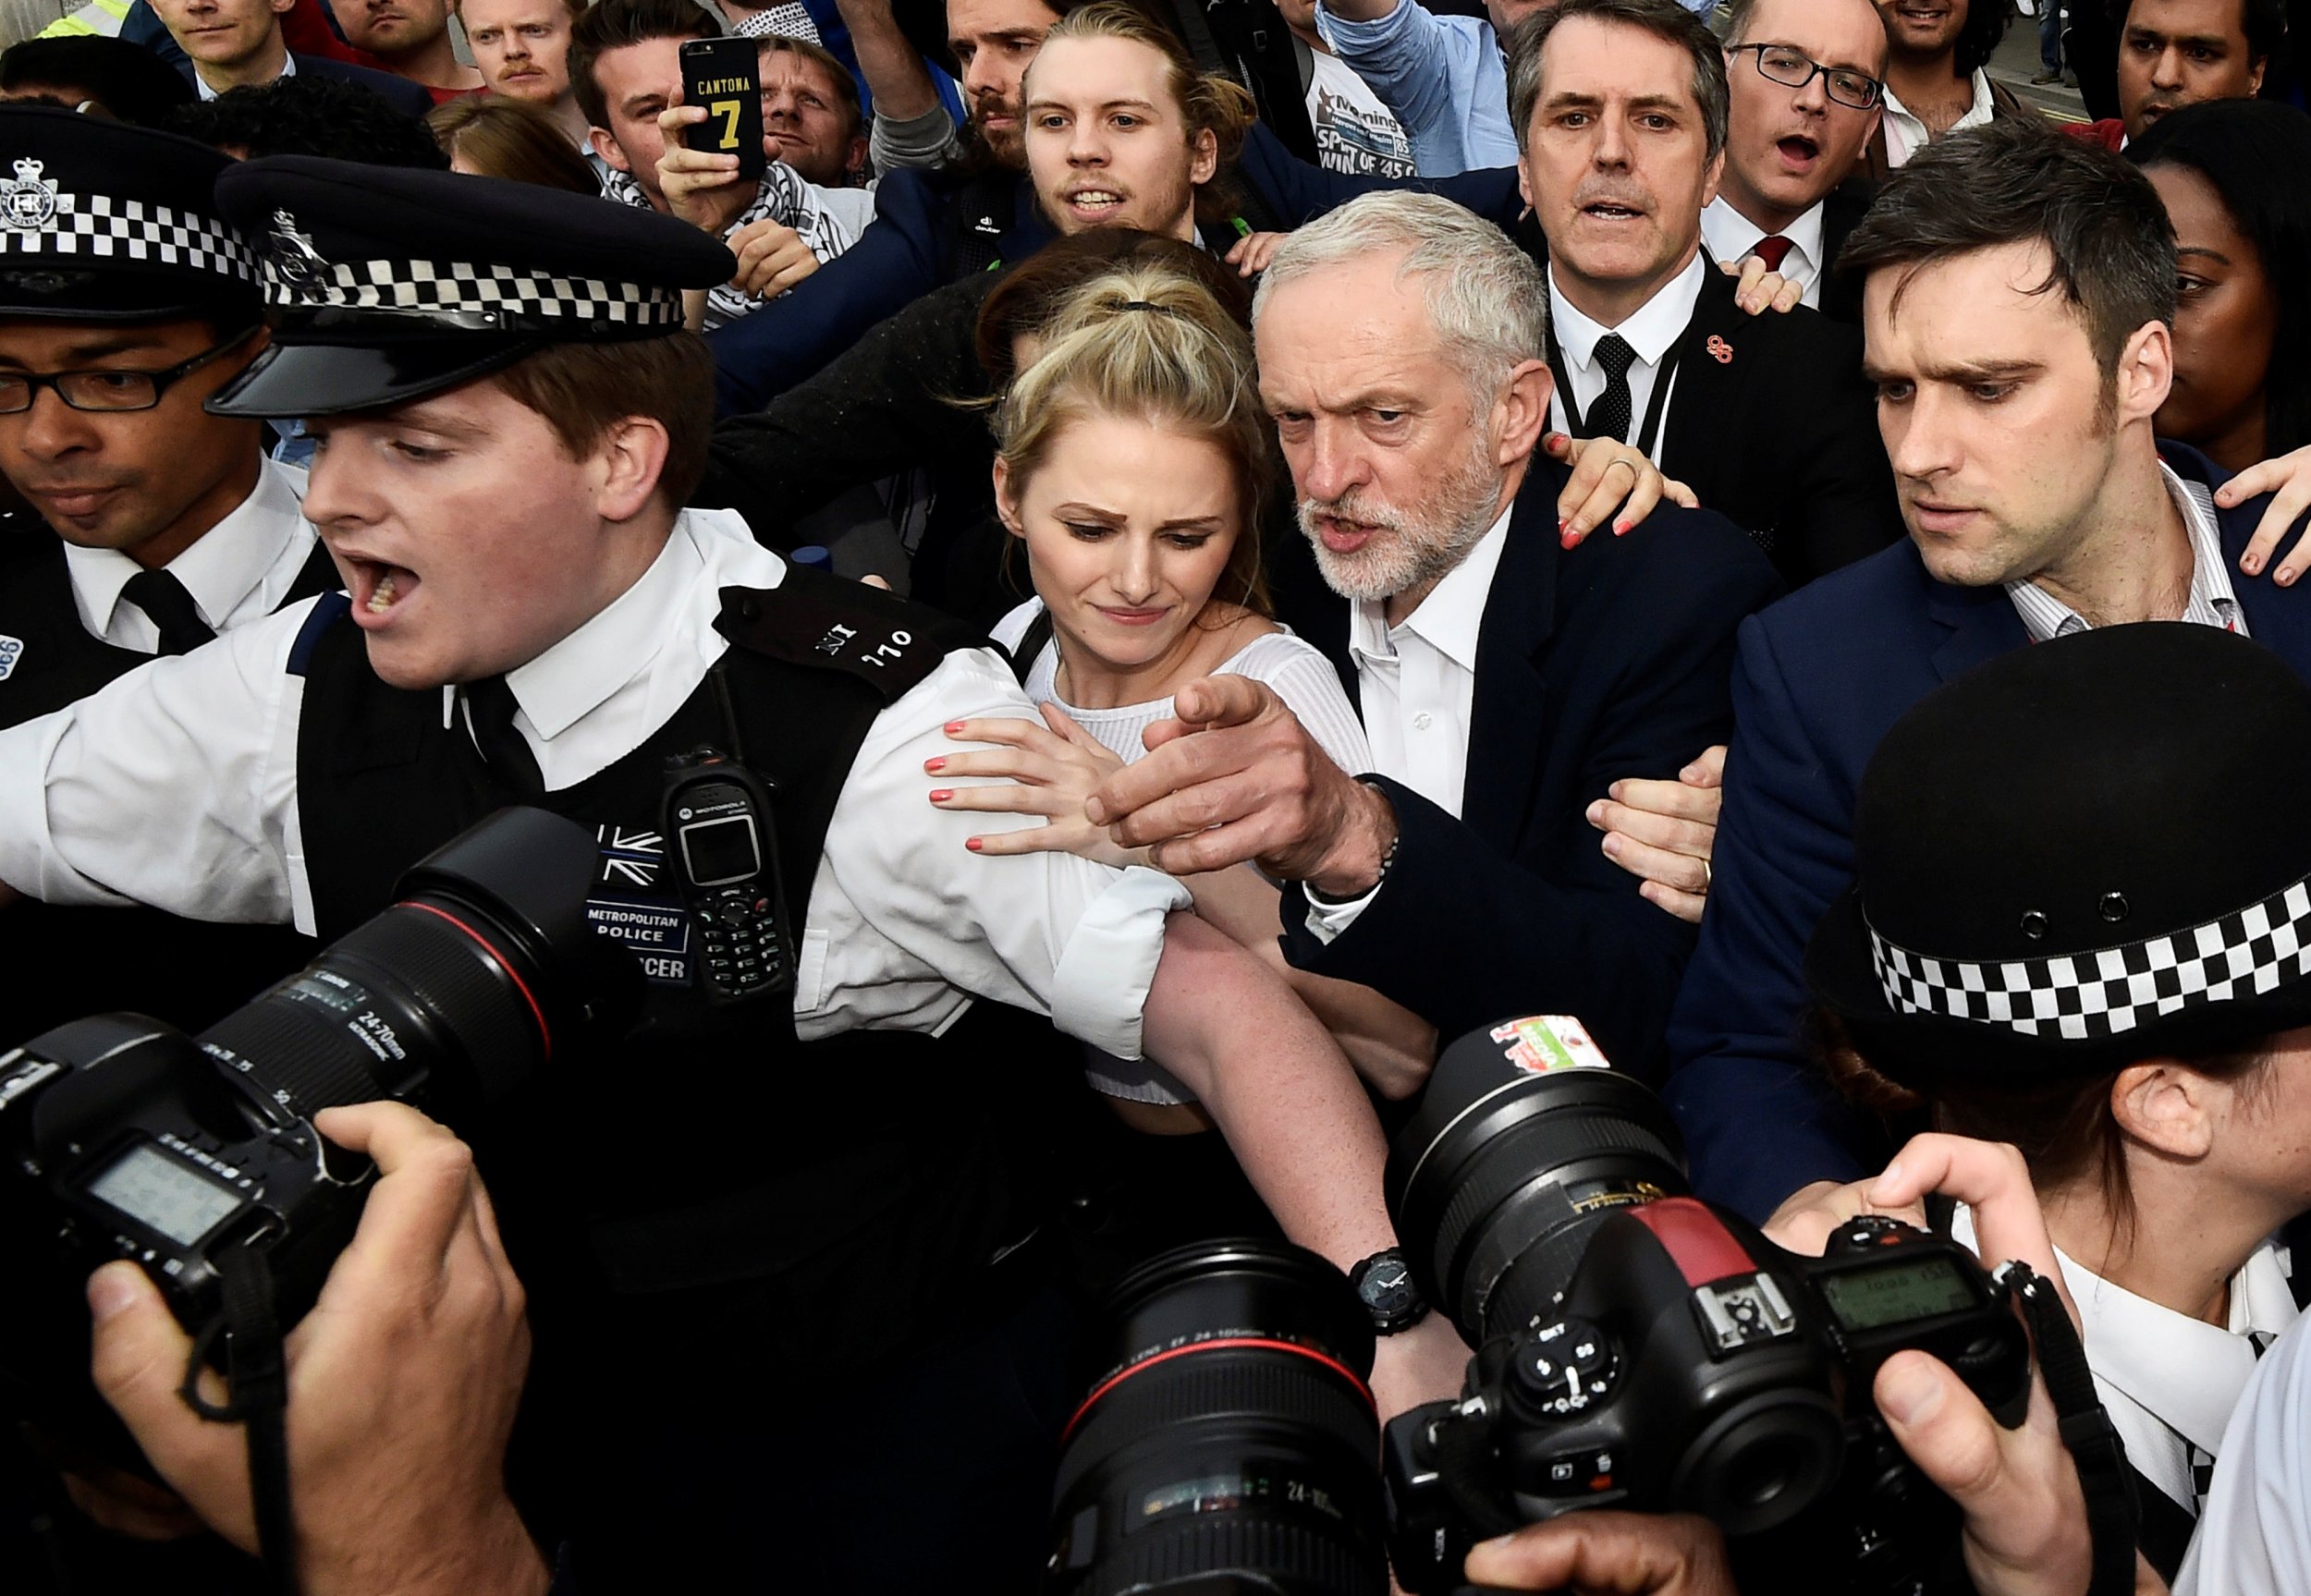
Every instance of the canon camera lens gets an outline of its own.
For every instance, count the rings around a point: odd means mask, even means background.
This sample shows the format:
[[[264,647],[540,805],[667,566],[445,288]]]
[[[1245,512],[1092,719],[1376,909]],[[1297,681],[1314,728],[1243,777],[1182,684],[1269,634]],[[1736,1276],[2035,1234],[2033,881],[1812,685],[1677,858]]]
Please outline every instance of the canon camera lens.
[[[1442,1054],[1416,1112],[1392,1141],[1386,1177],[1387,1202],[1421,1291],[1448,1313],[1470,1345],[1527,1326],[1568,1283],[1597,1221],[1619,1209],[1687,1192],[1680,1138],[1658,1097],[1611,1069],[1577,1024],[1551,1016],[1506,1021],[1463,1036]]]
[[[557,1031],[583,1020],[616,1019],[639,998],[632,961],[592,931],[583,919],[582,894],[595,863],[594,845],[582,829],[539,810],[509,808],[475,826],[407,871],[394,904],[325,948],[310,965],[212,1027],[196,1040],[217,1060],[241,1072],[287,1113],[305,1118],[328,1106],[388,1098],[408,1099],[428,1085],[486,1103],[505,1096],[551,1058]],[[428,1103],[440,1115],[439,1091],[431,1090]]]
[[[1375,1348],[1369,1318],[1339,1270],[1299,1247],[1248,1240],[1199,1242],[1158,1256],[1125,1276],[1107,1299],[1102,1345],[1115,1354],[1070,1422],[1058,1468],[1048,1590],[1094,1596],[1128,1592],[1272,1591],[1278,1596],[1386,1596],[1388,1571],[1382,1544],[1376,1417],[1368,1384]]]

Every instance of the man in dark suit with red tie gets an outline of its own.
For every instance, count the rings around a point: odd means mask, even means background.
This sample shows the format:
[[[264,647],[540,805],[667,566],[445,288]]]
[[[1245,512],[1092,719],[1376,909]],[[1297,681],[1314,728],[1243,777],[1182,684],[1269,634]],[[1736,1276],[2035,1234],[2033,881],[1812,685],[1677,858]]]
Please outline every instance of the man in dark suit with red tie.
[[[1714,268],[1702,238],[1702,215],[1723,175],[1729,116],[1726,57],[1714,35],[1672,0],[1569,0],[1520,34],[1510,64],[1511,116],[1520,131],[1522,184],[1547,244],[1556,396],[1552,425],[1579,436],[1614,436],[1632,443],[1759,542],[1791,587],[1878,550],[1901,537],[1901,518],[1861,370],[1859,335],[1809,310],[1752,319],[1737,306],[1735,282]]]

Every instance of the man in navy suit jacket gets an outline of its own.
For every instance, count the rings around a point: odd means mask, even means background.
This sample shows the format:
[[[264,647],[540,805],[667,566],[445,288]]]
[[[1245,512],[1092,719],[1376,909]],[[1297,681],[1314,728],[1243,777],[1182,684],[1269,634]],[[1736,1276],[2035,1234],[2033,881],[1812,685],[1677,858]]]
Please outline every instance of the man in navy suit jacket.
[[[2152,420],[2173,376],[2174,241],[2155,190],[2117,157],[2017,120],[1938,141],[1898,174],[1846,247],[1849,268],[1864,272],[1867,358],[1911,540],[1812,585],[1743,625],[1734,683],[1736,719],[1703,933],[1672,1021],[1669,1103],[1685,1134],[1697,1188],[1759,1219],[1832,1200],[1821,1183],[1857,1179],[1885,1151],[1879,1128],[1837,1101],[1808,1058],[1802,956],[1816,920],[1852,877],[1852,817],[1862,769],[1893,721],[1941,682],[2025,642],[2088,627],[2161,618],[2225,626],[2269,646],[2311,679],[2311,609],[2293,592],[2230,577],[2265,501],[2218,512],[2210,496],[2223,474],[2193,450],[2155,442]]]
[[[392,75],[319,56],[288,52],[283,35],[279,10],[266,0],[159,0],[154,6],[139,0],[135,30],[124,29],[124,37],[139,32],[160,32],[177,47],[176,65],[204,100],[238,87],[262,86],[293,73],[347,81],[369,88],[397,113],[421,120],[433,109],[434,100],[422,85]]]
[[[1269,690],[1242,677],[1214,676],[1178,694],[1174,739],[1115,775],[1093,798],[1093,815],[1129,847],[1153,844],[1163,867],[1186,873],[1251,859],[1288,883],[1281,899],[1285,955],[1302,969],[1373,987],[1450,1038],[1512,1015],[1544,1011],[1576,1015],[1623,1069],[1657,1080],[1667,1007],[1693,944],[1689,927],[1639,896],[1638,882],[1600,852],[1583,813],[1620,777],[1669,778],[1730,725],[1729,676],[1736,625],[1780,590],[1768,560],[1721,517],[1660,507],[1630,533],[1562,546],[1555,506],[1565,474],[1532,453],[1547,417],[1547,288],[1538,270],[1494,226],[1434,195],[1370,194],[1301,230],[1276,253],[1254,304],[1261,386],[1283,441],[1320,582],[1280,583],[1280,615],[1331,657],[1357,698],[1377,772],[1359,778],[1334,766]]]

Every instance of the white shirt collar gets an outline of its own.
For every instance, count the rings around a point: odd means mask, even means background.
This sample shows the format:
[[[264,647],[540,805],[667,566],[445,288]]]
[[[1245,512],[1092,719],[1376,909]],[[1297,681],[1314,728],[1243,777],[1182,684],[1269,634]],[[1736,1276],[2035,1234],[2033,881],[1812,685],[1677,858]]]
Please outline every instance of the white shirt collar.
[[[1592,363],[1596,344],[1608,332],[1618,333],[1636,352],[1637,359],[1648,367],[1657,366],[1690,325],[1708,268],[1705,251],[1698,249],[1685,268],[1616,327],[1608,328],[1581,311],[1562,294],[1553,264],[1548,273],[1551,317],[1560,348],[1576,370],[1585,373]]]
[[[304,471],[267,459],[261,460],[257,482],[250,495],[165,567],[188,590],[203,621],[219,630],[285,554],[302,524],[301,497]],[[85,547],[65,543],[67,572],[85,629],[100,639],[110,632],[124,586],[141,567],[128,555],[115,549]]]
[[[217,99],[220,91],[213,88],[200,76],[196,66],[194,83],[199,99],[204,103]],[[283,69],[274,81],[295,76],[297,70],[295,54],[287,52],[285,44]]]
[[[721,654],[724,640],[709,627],[686,630],[673,624],[707,564],[714,540],[731,536],[754,542],[742,521],[733,511],[682,511],[658,556],[626,591],[568,636],[505,676],[521,716],[536,738],[549,740],[560,736],[649,671],[665,648],[685,644],[696,647],[708,662]],[[455,688],[446,688],[445,711],[454,702]],[[782,579],[785,567],[779,561],[776,574]],[[776,586],[776,579],[758,585]]]
[[[1721,262],[1736,263],[1750,255],[1767,232],[1738,210],[1722,192],[1702,212],[1701,224],[1704,240],[1710,254]],[[1820,200],[1779,234],[1792,245],[1781,269],[1784,275],[1809,285],[1823,268],[1826,201]]]
[[[1889,87],[1883,91],[1884,119],[1891,164],[1898,166],[1929,140],[1924,122],[1904,106]],[[1977,67],[1972,77],[1973,104],[1953,124],[1948,131],[1955,132],[1988,123],[1995,114],[1995,103],[1986,70]]]
[[[2183,479],[2161,460],[2160,476],[2183,519],[2194,555],[2190,591],[2182,620],[2194,624],[2213,625],[2246,636],[2246,622],[2231,580],[2210,490]],[[2084,618],[2042,588],[2027,579],[2003,584],[2033,643],[2090,629]]]
[[[1486,606],[1505,543],[1505,530],[1514,508],[1514,497],[1456,567],[1449,571],[1405,620],[1391,628],[1385,620],[1385,601],[1360,601],[1352,607],[1350,629],[1350,651],[1360,664],[1395,657],[1397,638],[1413,633],[1461,668],[1473,674]]]

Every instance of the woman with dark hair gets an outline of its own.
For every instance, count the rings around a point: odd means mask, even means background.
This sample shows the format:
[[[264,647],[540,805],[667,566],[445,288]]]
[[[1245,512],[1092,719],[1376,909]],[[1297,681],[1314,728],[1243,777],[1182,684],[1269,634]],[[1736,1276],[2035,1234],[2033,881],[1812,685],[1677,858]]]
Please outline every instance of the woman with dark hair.
[[[2263,1346],[2299,1316],[2279,1231],[2311,1207],[2311,837],[2241,835],[2222,821],[2311,784],[2311,693],[2275,653],[2213,626],[2153,623],[2097,629],[2004,655],[1925,699],[1889,732],[1863,775],[1855,818],[1855,885],[1826,914],[1806,955],[1806,974],[1832,1034],[1829,1075],[1866,1107],[1926,1115],[1935,1129],[2017,1146],[2042,1202],[2099,1394],[2139,1480],[2143,1553],[2171,1579],[2195,1517],[2227,1421]],[[1973,1240],[1963,1211],[1951,1234]]]
[[[2311,443],[2311,307],[2302,290],[2311,278],[2311,118],[2291,106],[2254,100],[2224,100],[2188,106],[2159,118],[2127,151],[2158,189],[2175,226],[2182,283],[2174,329],[2174,386],[2156,420],[2159,436],[2193,445],[2233,473]]]
[[[590,164],[569,141],[549,114],[524,101],[494,93],[450,100],[437,106],[424,118],[427,127],[455,171],[563,189],[591,196],[599,195],[602,187]]]

